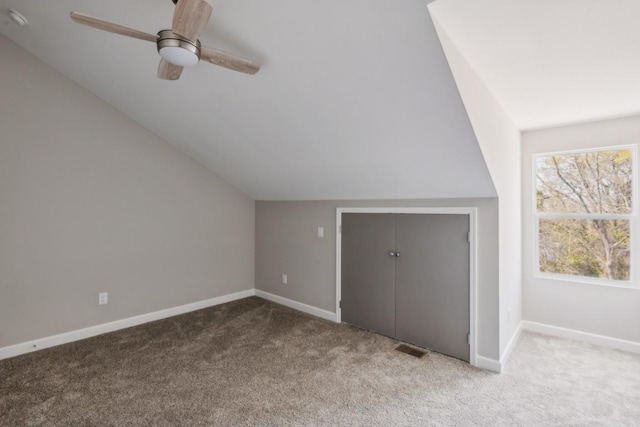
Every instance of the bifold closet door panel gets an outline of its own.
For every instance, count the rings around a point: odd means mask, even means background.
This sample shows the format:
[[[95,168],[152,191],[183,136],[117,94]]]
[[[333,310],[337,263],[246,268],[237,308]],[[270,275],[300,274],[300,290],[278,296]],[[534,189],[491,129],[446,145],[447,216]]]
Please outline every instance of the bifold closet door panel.
[[[469,348],[467,338],[469,331],[469,215],[451,215],[429,214],[425,215],[399,214],[396,217],[396,249],[400,256],[396,260],[396,338],[411,343],[464,360],[469,361]]]
[[[342,214],[342,226],[341,315],[344,322],[391,337],[395,336],[395,257],[389,256],[395,245],[395,219],[393,214],[346,214]]]

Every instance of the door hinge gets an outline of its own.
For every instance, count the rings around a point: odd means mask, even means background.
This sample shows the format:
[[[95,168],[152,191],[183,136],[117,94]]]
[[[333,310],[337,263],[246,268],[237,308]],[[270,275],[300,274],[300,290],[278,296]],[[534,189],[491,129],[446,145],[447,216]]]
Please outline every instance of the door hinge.
[[[467,344],[470,345],[470,334],[468,334],[467,337]]]
[[[342,309],[342,301],[339,301],[339,308]]]

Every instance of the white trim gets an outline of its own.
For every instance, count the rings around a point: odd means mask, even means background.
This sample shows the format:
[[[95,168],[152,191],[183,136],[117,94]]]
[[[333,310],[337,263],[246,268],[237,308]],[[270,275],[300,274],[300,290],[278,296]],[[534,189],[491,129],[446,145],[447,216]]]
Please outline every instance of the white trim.
[[[364,208],[357,207],[355,208],[337,208],[338,213],[377,213],[422,214],[460,214],[467,215],[478,210],[473,207],[386,207],[378,208],[374,207]]]
[[[540,333],[563,338],[590,343],[619,350],[640,354],[640,342],[636,342],[595,334],[541,323],[523,320],[522,325],[524,330]]]
[[[473,207],[427,207],[411,208],[407,207],[365,208],[347,208],[336,208],[336,307],[335,322],[341,322],[341,311],[340,307],[341,293],[341,239],[342,213],[394,213],[417,214],[456,214],[469,216],[470,244],[470,281],[469,285],[470,344],[470,357],[469,364],[480,367],[477,352],[477,231],[477,208]],[[484,369],[496,370],[490,368]]]
[[[487,370],[498,373],[502,373],[502,365],[500,361],[493,359],[485,357],[486,356],[477,355],[475,367]]]
[[[533,279],[550,280],[583,284],[587,284],[615,288],[620,288],[634,290],[638,291],[640,288],[630,280],[628,281],[603,279],[591,277],[574,275],[555,273],[533,273]]]
[[[500,364],[504,367],[514,348],[520,336],[523,329],[523,323],[521,320],[516,329],[512,335],[507,345],[500,358]]]
[[[260,290],[256,289],[255,292],[255,296],[280,304],[291,308],[317,317],[336,322],[336,314],[332,312],[309,305]]]
[[[341,301],[341,272],[342,266],[341,262],[342,254],[341,248],[342,224],[342,213],[346,211],[338,207],[336,210],[336,292],[335,290],[336,298],[336,303],[335,307],[336,317],[336,322],[341,323],[341,309],[340,305]]]
[[[630,220],[633,218],[633,214],[608,214],[594,213],[590,214],[580,213],[548,213],[538,213],[537,216],[540,219],[556,219],[560,220],[564,219],[585,220],[597,219],[608,220]]]
[[[543,157],[556,156],[598,152],[630,150],[634,151],[634,157],[635,155],[636,144],[623,144],[621,145],[603,146],[588,148],[582,148],[565,150],[534,153],[534,157]]]
[[[47,348],[79,340],[162,319],[233,301],[249,297],[255,295],[255,289],[250,289],[238,292],[162,310],[114,321],[55,335],[0,348],[0,360]]]

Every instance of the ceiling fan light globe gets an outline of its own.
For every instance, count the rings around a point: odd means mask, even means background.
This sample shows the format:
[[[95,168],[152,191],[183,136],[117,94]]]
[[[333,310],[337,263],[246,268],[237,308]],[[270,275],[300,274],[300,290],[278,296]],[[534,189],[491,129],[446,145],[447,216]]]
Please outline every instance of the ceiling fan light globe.
[[[166,60],[171,63],[175,65],[184,66],[191,66],[196,65],[199,61],[199,57],[193,52],[188,50],[181,47],[171,46],[159,48],[159,54]]]
[[[175,65],[182,66],[191,66],[199,63],[201,46],[199,40],[193,41],[175,34],[170,30],[163,30],[158,32],[157,49],[162,58]]]

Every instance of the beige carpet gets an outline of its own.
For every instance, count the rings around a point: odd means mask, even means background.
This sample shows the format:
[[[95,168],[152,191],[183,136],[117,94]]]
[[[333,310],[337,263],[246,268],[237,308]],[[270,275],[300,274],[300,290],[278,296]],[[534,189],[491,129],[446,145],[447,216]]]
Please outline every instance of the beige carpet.
[[[431,352],[421,359],[395,351],[397,341],[344,325],[333,324],[254,297],[42,351],[0,362],[0,426],[41,425],[209,425],[314,426],[355,425],[369,426],[486,425],[561,426],[640,425],[640,356],[525,332],[502,375],[476,369],[461,361]]]

